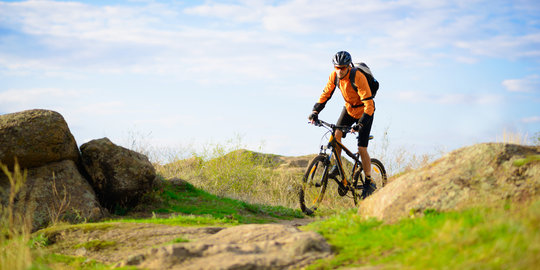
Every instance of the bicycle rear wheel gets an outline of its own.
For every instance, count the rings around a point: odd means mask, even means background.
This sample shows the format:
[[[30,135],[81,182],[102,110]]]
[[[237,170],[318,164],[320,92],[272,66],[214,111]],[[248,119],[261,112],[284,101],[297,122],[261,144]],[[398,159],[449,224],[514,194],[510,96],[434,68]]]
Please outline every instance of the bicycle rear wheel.
[[[377,159],[372,158],[371,161],[371,176],[377,187],[377,189],[379,189],[383,187],[387,184],[387,176],[386,171],[382,163],[382,162]]]
[[[375,184],[377,189],[384,187],[387,183],[387,176],[386,171],[381,161],[377,159],[373,158],[371,160],[371,175],[372,179]],[[365,174],[363,174],[363,168],[361,162],[358,165],[359,170],[355,173],[354,178],[354,182],[357,187],[361,189],[363,184],[365,180]]]
[[[317,209],[324,198],[328,182],[328,175],[329,167],[328,156],[324,154],[320,154],[313,159],[309,164],[301,181],[301,188],[299,191],[299,197],[300,207],[303,212],[309,215],[313,214]]]

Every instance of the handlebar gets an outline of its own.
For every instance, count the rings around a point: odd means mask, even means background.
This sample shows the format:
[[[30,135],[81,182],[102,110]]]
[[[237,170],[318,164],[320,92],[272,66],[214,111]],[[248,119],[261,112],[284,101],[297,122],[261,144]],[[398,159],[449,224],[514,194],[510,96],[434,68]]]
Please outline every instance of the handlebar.
[[[341,126],[329,123],[319,119],[316,119],[313,124],[316,126],[320,126],[328,128],[330,130],[334,131],[338,129],[339,129],[345,134],[349,133],[350,132],[354,132],[352,129],[352,127],[346,126]]]

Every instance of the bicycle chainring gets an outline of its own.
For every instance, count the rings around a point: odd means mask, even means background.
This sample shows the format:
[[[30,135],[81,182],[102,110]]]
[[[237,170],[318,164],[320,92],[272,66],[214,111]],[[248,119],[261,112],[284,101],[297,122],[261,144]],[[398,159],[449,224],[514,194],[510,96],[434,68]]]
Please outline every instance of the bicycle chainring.
[[[340,186],[338,186],[338,194],[341,196],[345,196],[347,194],[348,190],[348,188],[343,188]]]

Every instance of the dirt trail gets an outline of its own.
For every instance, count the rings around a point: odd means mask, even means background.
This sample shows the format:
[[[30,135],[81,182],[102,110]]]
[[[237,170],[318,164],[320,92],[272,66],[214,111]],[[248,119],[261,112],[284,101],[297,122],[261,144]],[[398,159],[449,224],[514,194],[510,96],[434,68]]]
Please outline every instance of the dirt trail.
[[[312,217],[302,219],[284,220],[275,224],[253,225],[242,225],[231,227],[188,227],[143,223],[117,223],[85,224],[49,230],[45,230],[46,236],[50,239],[49,252],[75,256],[82,256],[108,264],[125,265],[135,265],[151,269],[167,269],[184,268],[188,266],[192,269],[211,269],[217,267],[221,269],[235,268],[240,265],[259,268],[295,268],[331,254],[330,247],[321,236],[313,232],[305,232],[297,228],[315,221]],[[218,258],[221,264],[211,263]]]

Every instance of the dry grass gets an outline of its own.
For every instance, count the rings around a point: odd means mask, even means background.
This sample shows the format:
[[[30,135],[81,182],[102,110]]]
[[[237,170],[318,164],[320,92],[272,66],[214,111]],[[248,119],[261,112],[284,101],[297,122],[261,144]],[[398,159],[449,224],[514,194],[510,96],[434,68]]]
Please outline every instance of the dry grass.
[[[0,163],[0,169],[7,177],[10,183],[9,196],[9,201],[7,206],[2,206],[0,210],[0,269],[11,269],[16,270],[29,268],[32,263],[32,254],[31,249],[28,244],[31,234],[31,225],[29,215],[16,215],[14,209],[15,197],[26,181],[27,172],[21,170],[16,161],[12,172],[6,165]]]
[[[182,159],[176,159],[172,162],[165,164],[154,163],[158,174],[167,179],[176,178],[185,179],[197,187],[219,196],[229,197],[252,203],[271,205],[278,205],[293,208],[299,208],[298,195],[298,188],[308,162],[315,156],[295,157],[283,157],[270,154],[262,154],[244,150],[240,140],[231,140],[225,145],[218,144],[205,147],[201,154],[193,153],[191,157]],[[394,172],[415,169],[426,165],[434,159],[435,155],[415,155],[403,150],[396,154],[388,153],[389,143],[386,135],[382,140],[383,144],[378,151],[374,151],[373,157],[382,160],[390,175]],[[354,207],[352,198],[342,197],[337,194],[337,185],[330,183],[322,207],[330,210]],[[343,158],[348,172],[352,165]]]
[[[527,133],[525,133],[515,132],[504,129],[502,135],[496,139],[497,142],[515,144],[522,145],[526,145],[530,143],[529,137]]]
[[[166,179],[177,178],[187,180],[198,188],[203,189],[215,195],[237,199],[252,203],[271,205],[278,205],[296,208],[297,206],[294,186],[297,180],[302,174],[303,168],[280,166],[280,156],[249,151],[244,150],[239,138],[228,141],[225,145],[217,144],[206,146],[200,154],[193,152],[191,157],[183,159],[177,159],[167,164],[155,164],[157,172]]]

